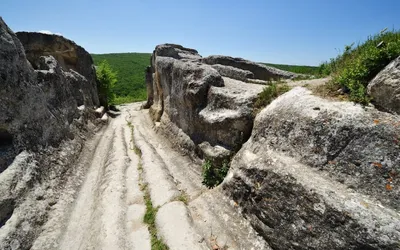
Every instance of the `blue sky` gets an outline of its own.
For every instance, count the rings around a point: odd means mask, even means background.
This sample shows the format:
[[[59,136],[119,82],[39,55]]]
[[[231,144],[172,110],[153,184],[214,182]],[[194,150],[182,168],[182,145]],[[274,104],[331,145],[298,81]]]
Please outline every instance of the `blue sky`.
[[[157,0],[107,0],[70,0],[66,1],[44,0],[0,0],[0,14],[13,31],[33,31],[46,30],[62,34],[93,53],[130,52],[151,52],[157,44],[169,42],[197,49],[201,55],[221,54],[241,57],[255,61],[290,64],[315,65],[338,54],[338,49],[342,49],[345,45],[364,40],[367,36],[378,32],[386,27],[400,29],[400,0],[242,0],[171,0],[167,1]]]

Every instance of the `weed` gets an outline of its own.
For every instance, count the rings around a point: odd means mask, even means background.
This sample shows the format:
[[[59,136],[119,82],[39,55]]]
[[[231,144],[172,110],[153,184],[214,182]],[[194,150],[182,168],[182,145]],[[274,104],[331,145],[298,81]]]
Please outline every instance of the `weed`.
[[[143,222],[147,224],[151,238],[151,249],[154,250],[166,250],[170,249],[168,247],[158,235],[156,225],[155,223],[156,217],[157,212],[159,208],[153,206],[149,192],[147,188],[147,185],[143,185],[145,196],[144,194],[144,199],[146,207],[146,211],[143,220]]]
[[[203,169],[202,175],[203,179],[202,183],[206,186],[210,188],[212,188],[220,184],[223,180],[227,174],[229,169],[229,163],[226,161],[223,162],[222,166],[218,167],[213,166],[212,162],[209,160],[207,158],[202,167]]]
[[[266,86],[263,90],[258,96],[255,102],[254,107],[255,113],[257,113],[263,108],[270,104],[274,99],[286,92],[290,90],[290,88],[287,84],[277,83],[273,83],[270,85]]]
[[[182,190],[180,195],[176,198],[177,201],[181,201],[182,202],[186,205],[188,205],[188,202],[189,198],[187,194],[184,190]]]

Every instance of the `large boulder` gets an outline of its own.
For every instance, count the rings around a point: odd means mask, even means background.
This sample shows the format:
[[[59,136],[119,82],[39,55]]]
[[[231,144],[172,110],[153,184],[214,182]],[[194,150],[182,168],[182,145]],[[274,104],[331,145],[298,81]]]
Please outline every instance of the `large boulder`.
[[[252,76],[251,72],[221,65],[212,66],[199,62],[200,57],[195,50],[176,45],[165,44],[157,46],[152,56],[153,87],[149,89],[154,93],[148,93],[148,103],[152,102],[149,113],[155,122],[161,122],[161,127],[173,142],[182,137],[181,145],[192,149],[194,145],[205,143],[209,147],[198,147],[199,154],[206,158],[215,158],[219,162],[224,158],[228,158],[232,152],[237,151],[250,135],[253,122],[253,105],[257,96],[262,90],[262,86],[250,84],[222,76],[219,72],[234,78],[245,79]],[[220,158],[215,152],[222,152]],[[187,137],[193,142],[188,142]],[[236,76],[229,74],[233,72]],[[182,133],[188,136],[183,136]]]
[[[251,136],[232,161],[230,171],[222,186],[226,195],[232,198],[257,231],[273,249],[398,249],[400,238],[399,189],[400,157],[400,117],[372,109],[367,109],[349,102],[334,102],[315,97],[305,88],[298,87],[279,97],[257,115]]]
[[[400,56],[394,60],[387,66],[369,83],[368,88],[368,94],[373,97],[373,102],[384,110],[400,114]]]
[[[236,58],[228,56],[213,55],[208,57],[200,59],[202,62],[211,65],[219,64],[229,66],[240,69],[252,72],[254,74],[254,78],[266,81],[281,79],[288,79],[293,78],[297,76],[297,74],[290,72],[285,71],[275,68],[271,67],[261,64],[253,62],[240,58]]]
[[[77,73],[83,76],[86,80],[77,85],[73,85],[78,105],[95,106],[100,106],[97,88],[95,69],[91,55],[83,48],[72,41],[63,37],[64,36],[46,34],[34,32],[17,32],[17,36],[25,49],[26,57],[35,70],[40,68],[40,56],[53,56],[57,61],[64,72],[72,72],[76,75]]]
[[[23,46],[18,38],[0,17],[0,201],[0,249],[29,249],[36,236],[40,233],[41,227],[46,220],[48,212],[57,200],[68,171],[73,171],[76,166],[73,163],[78,156],[84,142],[84,138],[89,135],[89,124],[94,129],[95,116],[92,105],[98,105],[98,99],[92,62],[83,51],[71,43],[64,48],[65,38],[33,33],[21,33],[27,47],[29,56],[28,60]],[[77,56],[76,60],[68,61],[62,51],[54,52],[58,49],[71,49],[75,50],[72,57]],[[45,49],[49,46],[50,50]]]

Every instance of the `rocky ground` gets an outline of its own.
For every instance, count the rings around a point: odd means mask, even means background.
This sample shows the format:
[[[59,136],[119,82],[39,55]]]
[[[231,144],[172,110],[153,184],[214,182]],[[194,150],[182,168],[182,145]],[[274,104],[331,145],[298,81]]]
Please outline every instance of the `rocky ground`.
[[[76,164],[79,170],[71,174],[70,179],[58,200],[48,211],[48,221],[43,224],[41,232],[30,249],[151,249],[151,237],[148,230],[148,225],[142,222],[146,211],[144,196],[148,192],[153,205],[158,210],[155,220],[158,233],[165,243],[172,249],[265,249],[270,249],[264,240],[257,235],[250,225],[239,213],[235,204],[222,195],[221,189],[208,190],[201,183],[201,166],[175,149],[163,136],[156,134],[147,110],[140,110],[141,103],[121,106],[116,118],[110,120],[108,126],[87,142]],[[9,247],[3,246],[4,249],[18,249],[16,239]],[[7,225],[0,232],[6,235]],[[135,147],[141,150],[141,154],[135,153]],[[14,218],[6,223],[11,224]]]
[[[165,44],[155,47],[146,76],[148,102],[123,105],[118,110],[106,113],[104,97],[98,93],[95,71],[91,57],[83,48],[60,36],[23,32],[15,35],[0,18],[0,140],[0,250],[29,249],[177,249],[400,249],[400,189],[400,119],[397,99],[399,64],[397,59],[372,81],[369,90],[374,97],[394,95],[386,100],[375,100],[384,112],[369,106],[320,98],[304,87],[324,84],[328,79],[291,81],[296,75],[242,59],[223,56],[201,57],[196,50],[173,44]],[[286,79],[292,88],[256,113],[255,104],[270,86],[262,85],[276,79]],[[209,190],[203,183],[218,186]]]

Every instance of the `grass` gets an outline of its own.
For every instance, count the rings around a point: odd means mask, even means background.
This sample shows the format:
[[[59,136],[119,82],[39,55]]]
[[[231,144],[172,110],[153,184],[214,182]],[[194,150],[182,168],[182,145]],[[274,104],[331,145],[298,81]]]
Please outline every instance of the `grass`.
[[[159,208],[153,206],[150,195],[148,190],[147,185],[142,185],[142,188],[145,194],[144,199],[146,207],[146,211],[143,220],[144,223],[148,225],[148,229],[151,237],[151,249],[154,250],[166,250],[170,249],[168,247],[158,235],[156,226],[155,222],[156,216],[157,213]]]
[[[371,100],[367,93],[367,86],[372,79],[393,60],[399,56],[400,56],[400,31],[387,31],[386,29],[375,35],[368,37],[366,41],[355,46],[353,44],[345,46],[343,53],[327,62],[321,64],[320,71],[324,74],[331,74],[332,78],[331,84],[326,86],[334,95],[340,87],[342,88],[349,98],[352,101],[363,104],[368,104]]]
[[[281,83],[273,83],[270,85],[266,86],[263,90],[258,96],[255,102],[254,107],[254,112],[255,114],[268,105],[276,98],[284,93],[289,92],[290,88],[287,84]]]
[[[229,164],[227,161],[223,162],[222,166],[214,166],[210,160],[206,159],[202,167],[202,175],[203,179],[202,183],[209,188],[212,188],[220,184],[223,180],[227,174],[229,169]]]
[[[145,214],[143,218],[143,222],[148,225],[148,229],[151,237],[151,250],[167,250],[170,248],[163,242],[162,238],[158,237],[157,229],[155,221],[156,219],[156,215],[158,211],[159,207],[154,207],[152,203],[147,183],[143,183],[143,168],[142,164],[140,160],[137,166],[139,173],[139,179],[140,191],[144,192],[144,196],[143,196],[146,208]],[[141,151],[134,142],[134,127],[131,122],[128,121],[128,125],[131,129],[131,140],[133,143],[133,150],[139,157],[143,156]]]
[[[177,201],[181,201],[182,202],[186,205],[188,205],[189,198],[187,194],[183,189],[180,194],[176,199]]]
[[[96,66],[100,64],[103,60],[107,61],[113,71],[117,72],[117,82],[112,89],[115,98],[112,104],[120,104],[146,100],[147,96],[146,92],[145,77],[145,70],[148,65],[150,65],[150,61],[151,53],[113,53],[111,54],[92,54],[92,57]]]

